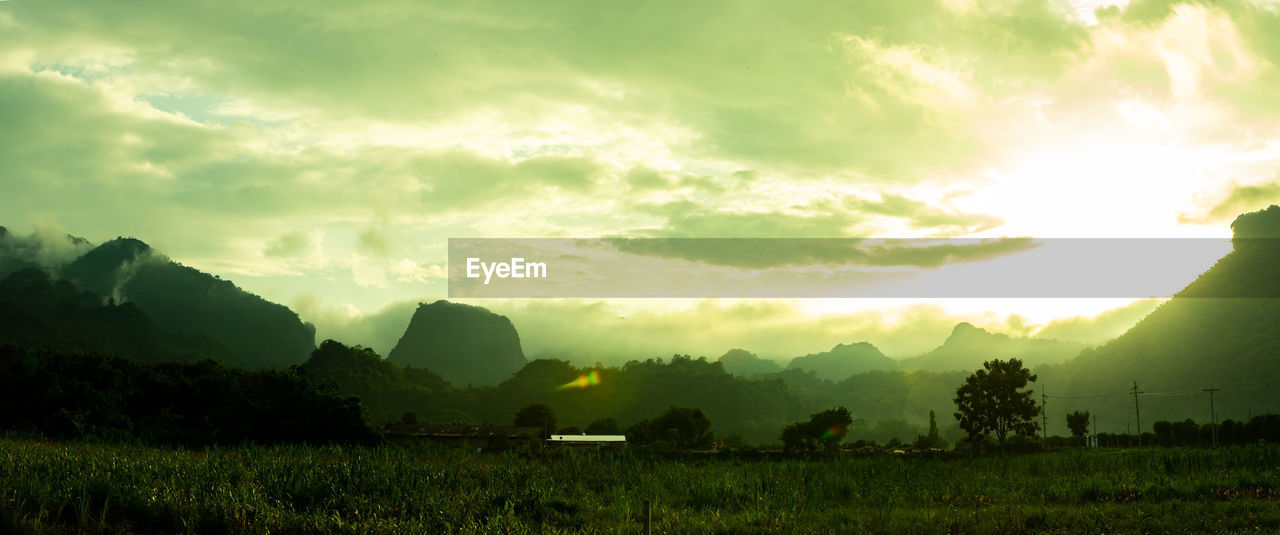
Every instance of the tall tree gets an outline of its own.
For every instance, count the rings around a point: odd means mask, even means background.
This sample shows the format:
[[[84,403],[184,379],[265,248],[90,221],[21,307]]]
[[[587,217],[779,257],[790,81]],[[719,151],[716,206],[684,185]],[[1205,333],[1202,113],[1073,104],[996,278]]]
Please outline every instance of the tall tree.
[[[919,437],[914,445],[915,447],[924,449],[935,448],[945,448],[947,445],[946,441],[941,438],[937,424],[935,411],[929,410],[929,430],[927,435]]]
[[[1040,425],[1034,420],[1040,411],[1030,391],[1022,391],[1029,382],[1033,382],[1038,378],[1024,367],[1020,359],[1012,358],[1006,361],[995,359],[984,363],[984,368],[970,375],[957,390],[957,396],[954,400],[958,410],[955,415],[960,425],[968,434],[971,441],[977,441],[993,433],[1002,450],[1009,434],[1013,433],[1033,438]]]
[[[1078,410],[1066,415],[1067,426],[1072,434],[1079,442],[1083,443],[1083,438],[1088,432],[1090,413],[1087,411],[1078,411]]]

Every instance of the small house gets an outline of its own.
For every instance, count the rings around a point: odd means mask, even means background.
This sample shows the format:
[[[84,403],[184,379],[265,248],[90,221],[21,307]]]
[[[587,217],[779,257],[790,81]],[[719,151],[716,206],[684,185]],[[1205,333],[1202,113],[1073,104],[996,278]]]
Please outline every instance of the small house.
[[[589,447],[602,448],[612,448],[625,447],[627,444],[626,435],[583,435],[553,435],[545,442],[549,446]]]

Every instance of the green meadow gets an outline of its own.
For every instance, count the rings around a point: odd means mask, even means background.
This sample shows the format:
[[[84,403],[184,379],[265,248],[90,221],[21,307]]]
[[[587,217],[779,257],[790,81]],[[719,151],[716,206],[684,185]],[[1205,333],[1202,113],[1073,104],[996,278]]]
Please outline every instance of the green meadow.
[[[135,446],[0,439],[0,533],[644,533],[644,501],[650,500],[653,533],[841,532],[846,533],[1057,533],[1198,532],[1275,533],[1280,527],[1280,447],[1270,445],[1208,449],[1066,450],[1004,457],[913,457],[904,455],[844,456],[809,459],[753,459],[725,454],[667,457],[641,452],[550,451],[485,454],[423,446],[338,447],[251,446],[187,450]]]

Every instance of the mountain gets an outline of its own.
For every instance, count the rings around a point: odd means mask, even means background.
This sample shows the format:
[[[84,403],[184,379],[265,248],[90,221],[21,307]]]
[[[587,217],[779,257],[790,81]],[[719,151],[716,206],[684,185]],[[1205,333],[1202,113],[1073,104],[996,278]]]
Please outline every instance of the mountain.
[[[136,306],[161,327],[178,332],[205,335],[230,349],[234,358],[232,363],[248,368],[295,365],[304,362],[315,348],[314,327],[301,321],[292,310],[240,289],[229,281],[171,261],[140,240],[129,238],[118,238],[99,245],[63,267],[62,275],[81,289],[97,294],[109,302],[129,302]]]
[[[1201,389],[1220,386],[1214,400],[1218,420],[1280,411],[1280,361],[1280,288],[1280,207],[1272,206],[1263,211],[1240,215],[1233,223],[1233,250],[1205,273],[1118,338],[1082,354],[1052,373],[1067,395],[1097,397],[1059,402],[1059,409],[1079,408],[1113,414],[1112,429],[1122,421],[1136,420],[1133,395],[1126,395],[1135,381],[1145,393],[1139,400],[1143,430],[1151,430],[1151,422],[1161,419],[1180,421],[1190,416],[1199,421],[1209,421],[1209,395]]]
[[[359,398],[368,418],[375,422],[397,421],[405,412],[412,412],[425,421],[439,421],[442,414],[446,414],[442,401],[445,395],[454,393],[452,388],[438,375],[426,370],[414,368],[402,368],[382,358],[371,349],[357,346],[349,347],[333,340],[325,340],[306,362],[297,370],[321,384],[335,383],[343,395]]]
[[[207,358],[225,361],[231,360],[231,351],[206,336],[177,333],[161,328],[137,307],[130,303],[103,305],[99,296],[80,291],[67,281],[53,279],[45,272],[35,268],[26,268],[11,274],[0,281],[0,341],[21,347],[50,349],[67,353],[98,353],[125,356],[142,361],[195,361]]]
[[[786,368],[812,371],[819,377],[839,381],[855,374],[871,371],[896,369],[898,363],[893,359],[887,357],[875,346],[864,341],[852,344],[838,344],[828,352],[812,354],[794,358]]]
[[[438,374],[455,386],[492,386],[508,379],[527,363],[516,330],[508,318],[479,307],[440,300],[430,304],[420,304],[403,335],[388,356],[388,360],[403,366],[424,368]]]
[[[1086,346],[1080,343],[1030,338],[1015,338],[999,333],[992,333],[965,322],[956,325],[948,338],[939,347],[919,356],[900,360],[898,364],[902,370],[949,371],[971,371],[981,368],[984,362],[997,358],[1004,359],[1015,357],[1021,359],[1026,366],[1030,368],[1045,364],[1059,363],[1079,354]]]
[[[728,351],[718,359],[727,373],[743,377],[749,377],[759,374],[775,373],[783,370],[782,366],[773,360],[762,358],[755,354],[742,349],[735,348]]]
[[[51,270],[91,249],[92,245],[85,239],[67,234],[43,235],[38,232],[28,236],[13,235],[6,227],[0,226],[0,280],[24,268],[35,268]]]

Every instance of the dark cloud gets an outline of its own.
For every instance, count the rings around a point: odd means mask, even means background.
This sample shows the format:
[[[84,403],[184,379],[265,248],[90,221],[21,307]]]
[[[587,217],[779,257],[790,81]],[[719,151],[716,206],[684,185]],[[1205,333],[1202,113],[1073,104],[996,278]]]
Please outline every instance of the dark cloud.
[[[953,231],[957,233],[976,233],[1003,225],[1004,220],[998,217],[984,214],[968,214],[944,211],[921,201],[911,199],[901,195],[889,194],[881,194],[880,201],[873,201],[852,197],[845,199],[845,205],[852,209],[867,213],[907,219],[913,228],[921,229],[936,228]]]
[[[935,268],[948,264],[986,260],[1034,248],[1038,245],[1029,238],[1006,238],[975,240],[956,240],[939,244],[934,241],[906,240],[871,240],[851,238],[613,238],[606,241],[622,252],[667,258],[676,258],[715,265],[754,269],[790,266],[870,266],[881,267],[904,266],[923,268]]]

